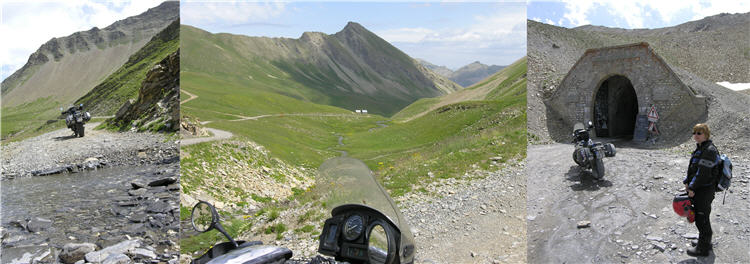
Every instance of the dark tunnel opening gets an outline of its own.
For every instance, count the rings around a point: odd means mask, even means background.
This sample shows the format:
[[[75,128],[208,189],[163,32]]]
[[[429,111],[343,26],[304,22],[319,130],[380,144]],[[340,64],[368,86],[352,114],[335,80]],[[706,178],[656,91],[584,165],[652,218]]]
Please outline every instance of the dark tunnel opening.
[[[599,86],[595,95],[594,111],[593,115],[596,137],[623,137],[632,138],[634,131],[638,109],[637,97],[634,89],[629,79],[623,76],[616,75],[608,78]]]

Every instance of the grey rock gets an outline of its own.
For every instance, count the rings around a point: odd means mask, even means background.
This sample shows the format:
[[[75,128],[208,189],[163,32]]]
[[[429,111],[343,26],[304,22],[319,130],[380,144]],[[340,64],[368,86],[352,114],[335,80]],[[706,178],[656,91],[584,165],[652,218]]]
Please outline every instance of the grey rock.
[[[133,189],[128,191],[128,194],[132,196],[143,196],[147,191],[148,190],[144,188],[140,188],[138,189]]]
[[[698,234],[696,233],[685,233],[687,234],[683,234],[682,237],[689,239],[696,239],[698,238]]]
[[[652,241],[652,243],[654,247],[655,248],[662,252],[667,248],[667,245],[663,243],[654,241]]]
[[[147,212],[152,213],[166,213],[172,210],[172,206],[169,203],[161,201],[155,201],[148,205],[147,209]]]
[[[63,250],[59,256],[60,260],[64,263],[74,263],[83,260],[85,255],[96,250],[96,245],[91,243],[68,243],[63,246]]]
[[[132,249],[131,254],[136,258],[138,258],[143,260],[148,259],[155,259],[157,258],[156,254],[152,251],[145,249],[141,248],[137,248],[133,250]]]
[[[98,263],[102,262],[106,259],[111,255],[115,255],[122,254],[137,247],[140,243],[136,240],[127,240],[117,244],[107,247],[101,250],[92,252],[85,254],[85,260],[88,262]],[[120,263],[118,262],[111,262],[114,263]]]
[[[101,264],[128,264],[132,262],[128,256],[124,254],[120,253],[116,254],[113,254],[109,255],[106,259],[101,262]]]
[[[152,187],[159,186],[167,186],[176,182],[177,181],[175,177],[167,177],[165,178],[164,178],[150,182],[150,183],[147,185]]]
[[[591,226],[591,222],[586,220],[582,221],[579,221],[577,224],[577,228],[587,228]]]
[[[131,185],[133,189],[138,189],[147,187],[147,185],[141,182],[137,181],[133,181],[132,183],[131,181]]]
[[[52,224],[52,220],[41,218],[39,217],[35,217],[28,222],[27,226],[27,230],[34,233],[42,231],[47,229],[51,227]]]

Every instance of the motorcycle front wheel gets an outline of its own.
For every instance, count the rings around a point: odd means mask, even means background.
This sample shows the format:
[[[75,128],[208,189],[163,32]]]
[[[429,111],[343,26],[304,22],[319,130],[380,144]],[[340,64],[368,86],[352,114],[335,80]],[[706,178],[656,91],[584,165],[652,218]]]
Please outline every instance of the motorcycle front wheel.
[[[78,136],[80,137],[84,137],[84,124],[82,123],[77,123],[76,126],[77,126]]]

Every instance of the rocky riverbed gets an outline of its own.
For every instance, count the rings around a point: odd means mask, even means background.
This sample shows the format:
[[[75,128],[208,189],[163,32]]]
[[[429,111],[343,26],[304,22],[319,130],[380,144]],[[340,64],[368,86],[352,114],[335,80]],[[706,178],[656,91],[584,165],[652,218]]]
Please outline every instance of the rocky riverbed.
[[[674,213],[671,205],[673,197],[684,189],[683,181],[690,152],[677,147],[668,149],[652,150],[637,148],[626,142],[614,142],[618,149],[616,157],[604,159],[606,174],[603,180],[594,180],[590,172],[581,170],[571,159],[572,144],[531,145],[528,149],[528,263],[750,263],[750,227],[746,219],[750,218],[749,188],[750,174],[750,156],[745,153],[729,153],[734,165],[734,178],[724,204],[723,193],[717,193],[712,206],[711,222],[713,231],[714,252],[708,257],[694,258],[687,255],[685,251],[698,234],[696,227]]]
[[[174,263],[178,261],[179,201],[179,161],[177,143],[160,134],[124,132],[120,133],[90,129],[96,124],[87,124],[86,138],[75,138],[70,136],[69,130],[63,129],[25,140],[8,144],[3,147],[2,216],[2,263],[133,263]]]
[[[73,263],[84,259],[92,263],[114,263],[103,261],[109,256],[123,258],[118,254],[123,254],[133,261],[177,261],[177,232],[179,228],[179,210],[177,204],[179,200],[179,163],[173,163],[138,166],[121,166],[71,174],[63,174],[45,177],[28,177],[2,182],[2,229],[3,263],[23,263],[35,259]]]

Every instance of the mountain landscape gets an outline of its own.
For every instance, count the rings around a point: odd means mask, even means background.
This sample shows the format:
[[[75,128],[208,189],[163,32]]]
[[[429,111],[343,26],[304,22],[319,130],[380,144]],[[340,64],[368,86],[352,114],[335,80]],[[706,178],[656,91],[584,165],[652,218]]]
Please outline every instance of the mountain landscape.
[[[446,77],[464,87],[469,87],[504,68],[505,66],[491,65],[489,66],[476,61],[470,64],[464,66],[454,71],[444,66],[439,66],[421,59],[417,59],[419,63],[442,76]]]
[[[429,69],[358,24],[351,22],[341,31],[333,35],[305,32],[300,39],[251,37],[226,34],[214,34],[186,25],[182,26],[181,124],[184,129],[181,149],[181,219],[189,222],[189,207],[199,199],[217,204],[221,212],[231,216],[227,226],[228,232],[242,239],[262,240],[269,243],[280,243],[301,256],[313,256],[321,221],[328,213],[314,187],[318,167],[327,159],[339,156],[353,157],[361,160],[376,173],[377,179],[394,198],[439,195],[430,185],[445,181],[468,180],[493,175],[506,180],[522,174],[516,173],[501,177],[498,170],[507,166],[515,168],[525,156],[526,58],[522,59],[466,89]],[[201,251],[218,240],[215,232],[194,234],[184,228],[179,248],[185,255]],[[367,108],[370,114],[356,114],[351,110]],[[522,221],[517,221],[512,227],[525,230]],[[520,204],[514,204],[512,208],[526,208]],[[212,136],[200,138],[209,132]]]
[[[341,31],[331,35],[318,32],[306,32],[298,39],[242,36],[222,33],[214,34],[186,25],[182,25],[182,42],[186,50],[183,54],[183,69],[186,78],[199,79],[209,76],[227,83],[246,87],[254,92],[272,93],[311,103],[335,106],[349,110],[366,109],[371,113],[389,116],[419,98],[437,96],[460,90],[460,86],[449,80],[428,70],[404,53],[357,23],[350,22]]]
[[[746,105],[750,102],[746,94],[730,90],[715,83],[719,82],[746,83],[750,81],[750,48],[747,44],[750,39],[746,31],[750,24],[750,13],[743,14],[720,14],[670,27],[654,29],[622,29],[597,26],[585,26],[569,29],[528,20],[528,52],[530,73],[528,86],[529,118],[529,132],[543,141],[548,140],[546,113],[542,98],[546,90],[554,89],[573,65],[587,49],[641,42],[648,42],[655,52],[660,55],[686,84],[708,98],[709,113],[708,120],[710,126],[718,128],[717,134],[728,138],[743,137],[748,134],[747,127],[736,126],[732,124],[745,123],[749,119]]]
[[[685,251],[698,233],[693,225],[676,217],[666,205],[683,189],[682,185],[691,152],[697,147],[688,130],[680,130],[678,137],[662,138],[648,142],[636,142],[627,138],[598,138],[594,140],[612,142],[617,148],[616,156],[604,159],[605,176],[597,179],[586,169],[579,168],[569,157],[575,150],[569,141],[570,132],[559,128],[560,118],[554,115],[545,103],[559,88],[562,80],[587,49],[646,42],[686,86],[707,102],[707,115],[701,117],[711,130],[710,138],[722,154],[731,156],[735,171],[750,171],[747,165],[750,160],[750,96],[721,86],[716,82],[750,83],[750,34],[750,13],[740,14],[720,14],[670,27],[654,29],[623,29],[594,26],[564,28],[532,21],[527,21],[528,65],[528,114],[527,205],[528,263],[598,263],[633,262],[684,263],[689,262],[744,263],[750,261],[745,240],[750,231],[734,222],[748,217],[748,210],[735,210],[746,207],[747,178],[733,182],[735,191],[724,192],[744,197],[722,200],[718,195],[713,205],[711,225],[721,231],[713,235],[713,251],[709,258],[686,256]],[[656,67],[641,64],[647,71]],[[685,124],[688,129],[694,124]]]
[[[6,139],[14,135],[35,133],[55,125],[55,120],[59,115],[59,107],[66,107],[74,102],[94,104],[93,115],[110,115],[126,101],[135,96],[146,71],[169,53],[177,48],[177,25],[171,33],[158,34],[179,17],[179,2],[167,1],[141,14],[118,21],[102,29],[96,28],[87,31],[77,32],[65,37],[51,39],[30,56],[29,60],[25,65],[2,82],[2,96],[3,100],[2,113],[2,138]],[[109,98],[97,98],[90,95],[83,99],[79,100],[98,85],[100,89],[108,90],[114,95]],[[131,68],[118,70],[124,65]],[[151,41],[162,41],[157,44]]]

